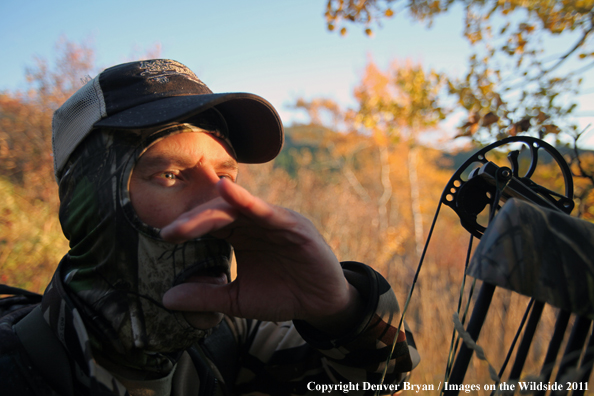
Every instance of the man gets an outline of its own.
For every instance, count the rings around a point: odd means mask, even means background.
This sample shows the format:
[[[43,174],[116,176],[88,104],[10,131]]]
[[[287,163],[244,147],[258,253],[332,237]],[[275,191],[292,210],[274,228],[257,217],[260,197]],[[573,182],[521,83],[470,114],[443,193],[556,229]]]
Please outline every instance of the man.
[[[419,362],[411,335],[397,330],[400,319],[397,302],[387,282],[369,267],[356,262],[340,263],[311,223],[300,214],[264,202],[237,185],[238,163],[261,163],[273,159],[281,149],[284,134],[280,118],[272,106],[259,96],[241,93],[213,94],[187,67],[175,61],[161,59],[123,64],[105,70],[71,97],[53,116],[53,139],[55,170],[61,198],[60,217],[63,230],[70,243],[70,251],[62,260],[39,305],[15,309],[0,321],[0,387],[3,395],[102,395],[319,394],[325,385],[353,383],[352,394],[364,394],[363,383],[398,383]],[[237,278],[231,282],[229,271],[233,251],[237,261]]]

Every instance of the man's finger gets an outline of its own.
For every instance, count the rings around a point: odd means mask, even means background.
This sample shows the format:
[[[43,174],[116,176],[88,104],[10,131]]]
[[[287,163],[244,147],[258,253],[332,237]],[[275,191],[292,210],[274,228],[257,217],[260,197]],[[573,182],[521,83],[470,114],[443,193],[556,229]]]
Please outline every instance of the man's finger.
[[[220,285],[207,283],[198,283],[188,282],[176,286],[168,290],[163,297],[163,303],[165,307],[172,310],[194,312],[219,312],[230,315],[236,315],[239,313],[234,311],[232,301],[230,296],[231,284]]]
[[[232,206],[240,211],[244,215],[250,218],[273,227],[285,228],[290,227],[296,222],[292,212],[268,203],[260,198],[256,197],[240,186],[226,179],[222,179],[217,185],[218,191],[222,198]]]
[[[200,237],[218,230],[232,223],[236,220],[238,215],[236,210],[226,205],[217,205],[213,207],[199,207],[191,211],[184,214],[172,223],[168,225],[161,230],[161,236],[164,240],[175,243],[180,243],[187,240]]]

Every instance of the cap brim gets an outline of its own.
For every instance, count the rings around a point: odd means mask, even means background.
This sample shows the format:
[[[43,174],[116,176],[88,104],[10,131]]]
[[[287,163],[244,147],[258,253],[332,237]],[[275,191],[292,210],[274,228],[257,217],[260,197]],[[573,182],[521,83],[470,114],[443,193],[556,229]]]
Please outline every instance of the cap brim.
[[[264,99],[256,95],[247,93],[221,93],[217,94],[194,95],[169,97],[136,106],[109,116],[95,123],[94,127],[106,127],[128,129],[147,128],[182,120],[197,114],[209,108],[214,107],[221,112],[227,123],[229,131],[229,138],[238,157],[238,161],[244,163],[263,163],[274,159],[282,148],[284,133],[280,117],[272,105]]]

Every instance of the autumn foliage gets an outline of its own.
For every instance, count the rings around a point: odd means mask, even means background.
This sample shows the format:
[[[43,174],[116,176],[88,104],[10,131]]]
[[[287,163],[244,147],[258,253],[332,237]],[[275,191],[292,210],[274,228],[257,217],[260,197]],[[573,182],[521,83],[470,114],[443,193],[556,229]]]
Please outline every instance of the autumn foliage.
[[[57,215],[59,201],[53,171],[53,162],[51,142],[51,121],[53,112],[75,91],[82,85],[80,79],[89,74],[94,66],[94,53],[86,44],[79,45],[63,39],[57,43],[57,58],[54,66],[44,59],[36,59],[34,66],[25,72],[31,88],[25,92],[0,92],[0,193],[3,197],[0,203],[0,282],[22,287],[36,291],[42,291],[48,282],[60,258],[68,249],[67,241],[62,235]]]
[[[536,136],[554,138],[559,134],[574,137],[582,133],[569,119],[576,107],[576,96],[580,90],[584,71],[591,69],[594,52],[591,38],[594,31],[593,2],[589,0],[578,1],[518,0],[494,1],[409,0],[327,0],[324,14],[328,31],[338,31],[344,36],[351,25],[359,25],[368,36],[399,13],[429,26],[443,14],[454,11],[461,11],[464,35],[472,50],[465,72],[447,77],[447,90],[459,108],[467,111],[467,121],[461,125],[461,134],[483,142],[528,132]],[[553,53],[547,48],[552,39],[565,42],[560,53]]]

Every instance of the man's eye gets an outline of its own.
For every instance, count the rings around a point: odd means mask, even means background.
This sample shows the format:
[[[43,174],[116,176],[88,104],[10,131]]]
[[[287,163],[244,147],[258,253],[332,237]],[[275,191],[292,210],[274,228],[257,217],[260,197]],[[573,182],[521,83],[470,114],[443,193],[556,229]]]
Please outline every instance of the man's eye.
[[[163,172],[161,175],[162,177],[170,180],[174,180],[176,179],[176,175],[174,173],[170,172]]]
[[[219,175],[220,180],[221,179],[226,178],[233,182],[234,182],[234,180],[232,176],[225,174],[221,174],[223,175]]]

